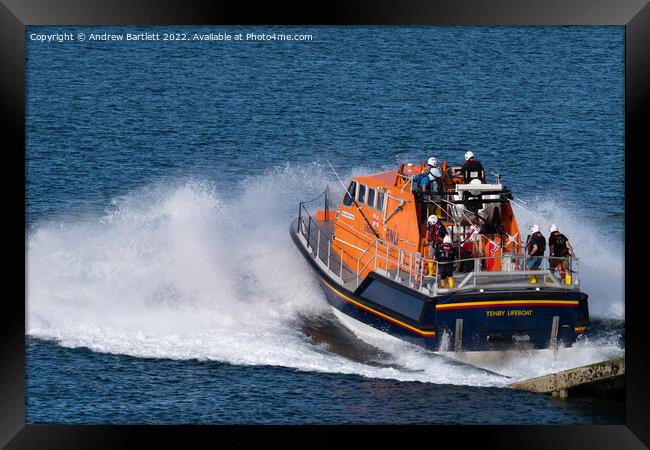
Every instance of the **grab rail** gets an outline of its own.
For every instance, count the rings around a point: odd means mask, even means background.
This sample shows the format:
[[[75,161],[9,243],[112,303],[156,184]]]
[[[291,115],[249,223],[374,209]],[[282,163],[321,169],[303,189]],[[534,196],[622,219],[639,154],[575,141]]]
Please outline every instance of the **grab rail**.
[[[343,255],[354,260],[354,256],[346,251],[342,246],[334,242],[332,236],[322,231],[305,207],[301,202],[296,232],[304,238],[307,249],[311,250],[312,254],[317,261],[321,261],[325,266],[330,274],[339,279],[342,284],[348,282],[352,279],[344,276],[344,270],[349,277],[356,276],[356,272],[343,264]],[[332,267],[333,263],[337,266],[337,271]],[[323,236],[328,236],[324,244]],[[323,257],[325,250],[327,256]],[[334,246],[335,252],[331,251]],[[312,240],[315,241],[312,245]]]

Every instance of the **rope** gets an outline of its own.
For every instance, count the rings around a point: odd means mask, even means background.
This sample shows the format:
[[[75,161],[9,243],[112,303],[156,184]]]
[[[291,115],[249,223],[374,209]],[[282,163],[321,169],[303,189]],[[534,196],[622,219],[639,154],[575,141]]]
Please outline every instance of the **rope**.
[[[303,204],[310,203],[318,199],[324,195],[327,191],[327,189],[325,189],[321,194],[311,200],[300,202]]]

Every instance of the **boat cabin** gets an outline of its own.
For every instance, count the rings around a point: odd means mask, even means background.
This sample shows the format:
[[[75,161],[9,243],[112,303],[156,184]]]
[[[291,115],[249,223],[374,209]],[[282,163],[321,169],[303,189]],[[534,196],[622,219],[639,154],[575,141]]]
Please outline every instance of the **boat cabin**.
[[[334,216],[334,240],[339,242],[350,256],[343,261],[354,266],[361,255],[375,253],[370,248],[376,240],[404,251],[405,255],[413,254],[429,260],[434,256],[428,254],[427,231],[427,218],[434,214],[446,227],[452,238],[455,247],[462,249],[458,256],[500,256],[507,252],[521,252],[521,239],[516,219],[509,201],[510,193],[500,182],[497,175],[496,183],[481,183],[478,172],[472,175],[468,184],[459,167],[449,167],[445,161],[442,165],[442,189],[435,192],[420,192],[414,187],[413,178],[424,171],[426,165],[401,164],[397,169],[368,176],[355,177],[350,181]],[[483,270],[500,270],[501,259],[496,258],[484,265]],[[478,239],[477,228],[482,238]]]

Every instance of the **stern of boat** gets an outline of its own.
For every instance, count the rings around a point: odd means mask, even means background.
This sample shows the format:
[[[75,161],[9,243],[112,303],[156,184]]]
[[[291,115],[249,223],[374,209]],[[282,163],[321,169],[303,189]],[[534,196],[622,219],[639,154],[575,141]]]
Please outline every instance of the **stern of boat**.
[[[559,291],[547,291],[541,292],[496,292],[479,294],[473,293],[445,296],[438,298],[435,306],[436,326],[439,333],[447,336],[448,348],[440,350],[463,351],[504,350],[513,348],[534,349],[555,348],[559,346],[571,346],[575,341],[576,337],[585,331],[588,321],[587,295],[581,292]]]

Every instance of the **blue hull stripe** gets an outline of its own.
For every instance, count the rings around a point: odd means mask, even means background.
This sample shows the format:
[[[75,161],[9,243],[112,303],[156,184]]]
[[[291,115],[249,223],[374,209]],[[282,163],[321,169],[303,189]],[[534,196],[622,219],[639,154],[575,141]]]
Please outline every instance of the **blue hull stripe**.
[[[345,295],[337,290],[326,281],[323,277],[319,276],[320,279],[323,284],[338,296],[346,301],[346,302],[354,305],[373,314],[391,322],[419,335],[425,337],[435,337],[435,331],[428,331],[422,330],[404,323],[394,318],[373,309]]]

